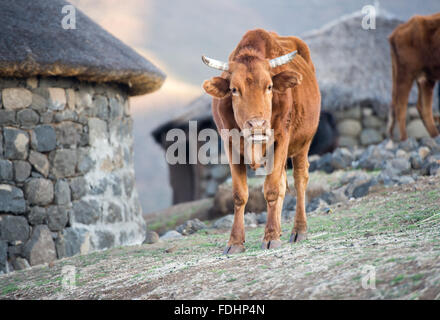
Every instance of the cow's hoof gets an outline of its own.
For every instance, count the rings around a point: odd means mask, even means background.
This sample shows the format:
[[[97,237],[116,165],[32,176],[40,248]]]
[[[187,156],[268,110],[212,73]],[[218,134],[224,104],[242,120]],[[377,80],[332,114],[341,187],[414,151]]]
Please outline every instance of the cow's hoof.
[[[230,254],[241,253],[245,251],[245,249],[244,245],[227,245],[224,250],[223,253],[224,254]]]
[[[290,237],[290,243],[299,242],[307,239],[307,233],[301,233],[293,232]]]
[[[264,249],[275,249],[281,247],[282,243],[281,240],[272,240],[270,241],[263,241],[262,244],[261,248]]]

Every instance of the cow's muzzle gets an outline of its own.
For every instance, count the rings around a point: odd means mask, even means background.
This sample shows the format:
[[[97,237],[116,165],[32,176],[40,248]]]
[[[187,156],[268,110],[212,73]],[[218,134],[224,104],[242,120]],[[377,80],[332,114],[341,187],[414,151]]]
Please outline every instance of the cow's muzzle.
[[[264,143],[268,142],[271,135],[271,131],[269,126],[269,122],[263,119],[254,118],[250,120],[246,121],[244,126],[243,131],[244,138],[255,143]]]

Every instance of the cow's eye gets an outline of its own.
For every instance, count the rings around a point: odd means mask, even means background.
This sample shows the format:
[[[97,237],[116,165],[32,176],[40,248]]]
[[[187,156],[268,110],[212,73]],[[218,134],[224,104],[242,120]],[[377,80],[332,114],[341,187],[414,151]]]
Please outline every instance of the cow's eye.
[[[269,92],[272,91],[272,85],[269,85],[267,88],[268,93]]]
[[[235,88],[231,88],[231,91],[233,95],[238,95],[238,90],[234,87]]]

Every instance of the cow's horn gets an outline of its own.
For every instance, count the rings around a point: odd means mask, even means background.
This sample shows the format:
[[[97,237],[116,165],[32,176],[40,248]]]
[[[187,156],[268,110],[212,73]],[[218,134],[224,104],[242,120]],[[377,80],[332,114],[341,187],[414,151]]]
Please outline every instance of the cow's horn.
[[[287,54],[270,60],[269,63],[272,69],[273,68],[274,68],[285,64],[292,60],[296,55],[297,54],[297,50],[294,51]]]
[[[228,71],[229,67],[228,63],[213,59],[212,59],[208,57],[202,56],[202,61],[208,66],[215,69],[226,71]]]

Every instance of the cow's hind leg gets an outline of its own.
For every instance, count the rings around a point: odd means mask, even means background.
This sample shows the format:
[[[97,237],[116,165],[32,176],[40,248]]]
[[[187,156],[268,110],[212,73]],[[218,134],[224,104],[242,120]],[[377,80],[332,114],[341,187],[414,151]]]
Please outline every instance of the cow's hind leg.
[[[224,251],[224,254],[228,254],[244,252],[245,250],[244,244],[245,240],[244,215],[245,206],[248,199],[248,192],[246,172],[246,168],[245,164],[230,164],[232,183],[234,207],[234,219],[231,231],[230,238]]]
[[[417,83],[419,91],[419,97],[417,105],[418,110],[421,118],[427,130],[431,137],[435,137],[440,134],[437,128],[436,128],[434,120],[432,111],[433,93],[435,82],[428,79],[423,75],[417,79]]]
[[[392,111],[397,121],[399,126],[400,140],[403,141],[407,139],[406,120],[407,107],[409,96],[413,82],[413,78],[406,74],[402,75],[403,72],[397,72],[395,88],[392,90],[394,91],[392,105]]]
[[[309,171],[308,173],[309,164],[308,160],[307,151],[306,151],[292,158],[293,166],[294,183],[297,195],[296,211],[295,215],[294,224],[290,239],[290,242],[298,242],[307,239],[307,221],[305,207],[305,194],[309,177]]]

